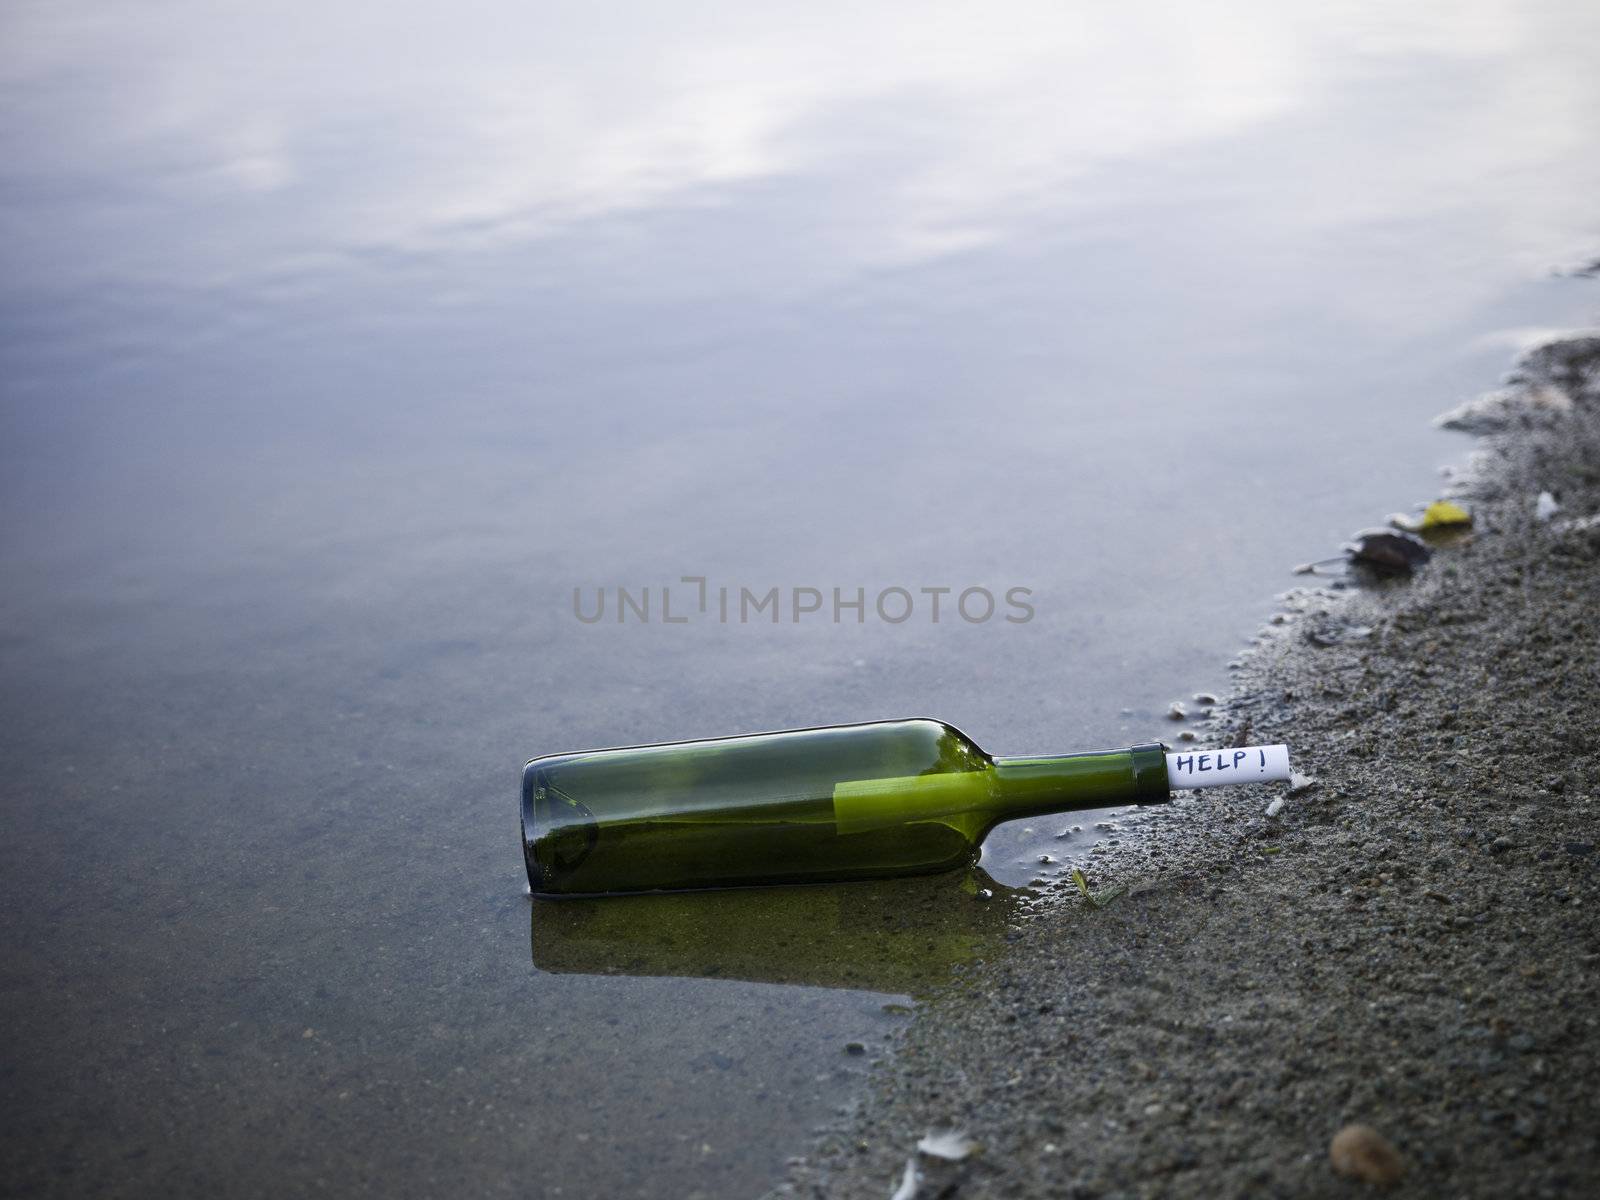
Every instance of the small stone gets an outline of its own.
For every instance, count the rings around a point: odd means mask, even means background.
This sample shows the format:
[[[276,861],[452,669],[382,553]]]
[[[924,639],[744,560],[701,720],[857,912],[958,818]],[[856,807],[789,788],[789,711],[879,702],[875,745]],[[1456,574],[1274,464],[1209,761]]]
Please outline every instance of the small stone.
[[[1331,1141],[1329,1152],[1331,1166],[1335,1172],[1380,1187],[1389,1187],[1399,1182],[1405,1171],[1404,1162],[1395,1147],[1371,1126],[1353,1123],[1341,1129]]]
[[[1501,854],[1513,848],[1515,844],[1510,838],[1503,836],[1494,839],[1489,848],[1490,852],[1494,854]]]
[[[857,1041],[852,1041],[845,1044],[845,1052],[853,1056],[859,1056],[864,1054],[866,1049],[865,1045],[861,1042]]]
[[[1178,734],[1179,741],[1190,742],[1197,740],[1197,736],[1194,731],[1185,729]]]
[[[1195,702],[1202,705],[1214,705],[1218,703],[1218,698],[1212,694],[1203,692],[1195,694],[1194,699]]]
[[[959,1161],[982,1149],[977,1143],[958,1130],[951,1129],[940,1131],[930,1131],[916,1143],[917,1154],[952,1162]]]
[[[1175,702],[1169,707],[1167,714],[1168,719],[1176,721],[1181,721],[1187,719],[1187,713],[1182,704]]]
[[[1382,529],[1369,529],[1357,533],[1344,548],[1352,560],[1384,573],[1399,574],[1408,573],[1427,562],[1432,553],[1427,544],[1413,534]]]
[[[980,888],[975,892],[974,899],[978,901],[987,901],[992,900],[994,892],[990,889],[984,888]]]

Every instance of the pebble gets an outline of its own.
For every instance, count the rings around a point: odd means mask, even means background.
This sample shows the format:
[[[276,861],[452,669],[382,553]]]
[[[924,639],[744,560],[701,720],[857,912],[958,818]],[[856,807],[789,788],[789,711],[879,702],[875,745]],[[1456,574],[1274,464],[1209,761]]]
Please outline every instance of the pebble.
[[[1352,1123],[1340,1130],[1331,1141],[1329,1152],[1330,1162],[1335,1172],[1380,1187],[1389,1187],[1400,1181],[1405,1171],[1404,1163],[1395,1147],[1371,1126]]]
[[[1412,534],[1376,528],[1358,532],[1345,547],[1352,560],[1386,573],[1408,573],[1429,561],[1432,552],[1426,542]]]

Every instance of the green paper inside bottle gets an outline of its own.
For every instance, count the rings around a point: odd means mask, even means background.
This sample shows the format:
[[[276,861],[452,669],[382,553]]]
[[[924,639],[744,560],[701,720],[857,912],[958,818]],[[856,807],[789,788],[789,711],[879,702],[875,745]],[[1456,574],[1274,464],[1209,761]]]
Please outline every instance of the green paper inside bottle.
[[[1042,813],[1168,800],[1165,747],[1157,742],[1125,749],[1031,758],[991,757],[956,728],[932,719],[910,719],[554,755],[529,761],[523,776],[522,829],[529,882],[535,894],[566,895],[834,881],[949,871],[972,863],[987,832],[998,822]]]

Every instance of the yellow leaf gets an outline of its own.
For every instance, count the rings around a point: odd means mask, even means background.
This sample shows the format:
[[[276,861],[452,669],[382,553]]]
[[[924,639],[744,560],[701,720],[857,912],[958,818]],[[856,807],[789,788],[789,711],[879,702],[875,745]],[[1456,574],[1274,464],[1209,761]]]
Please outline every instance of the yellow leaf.
[[[1450,501],[1440,500],[1428,505],[1421,519],[1420,526],[1423,530],[1456,526],[1472,525],[1472,515],[1461,506]]]

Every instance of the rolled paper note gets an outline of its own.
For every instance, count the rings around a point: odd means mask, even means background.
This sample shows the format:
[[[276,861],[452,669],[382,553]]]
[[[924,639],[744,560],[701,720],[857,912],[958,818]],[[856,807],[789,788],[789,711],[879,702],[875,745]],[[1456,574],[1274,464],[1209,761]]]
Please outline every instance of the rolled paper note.
[[[1187,751],[1166,754],[1169,789],[1173,790],[1201,788],[1223,785],[1290,779],[1289,751],[1285,744],[1263,746]]]

